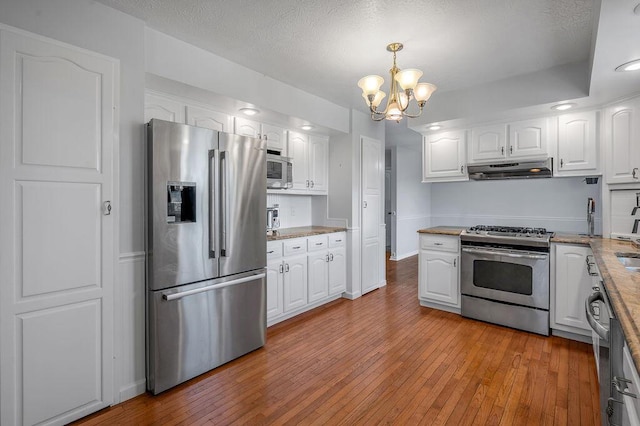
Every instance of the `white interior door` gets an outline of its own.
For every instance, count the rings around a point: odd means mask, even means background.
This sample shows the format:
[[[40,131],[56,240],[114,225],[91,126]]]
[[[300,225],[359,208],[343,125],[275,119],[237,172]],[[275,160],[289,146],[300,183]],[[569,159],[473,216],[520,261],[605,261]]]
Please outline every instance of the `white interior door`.
[[[385,228],[386,232],[385,239],[386,250],[390,252],[391,246],[391,233],[392,219],[393,211],[392,213],[391,192],[391,170],[385,170],[385,193],[384,197],[385,203],[385,210],[384,214],[385,220]]]
[[[118,61],[26,33],[0,28],[0,195],[4,206],[0,211],[0,377],[0,424],[63,424],[109,405],[113,399],[113,291],[117,223],[117,196],[114,183],[114,154],[117,131]],[[108,212],[107,200],[116,208]]]
[[[362,136],[362,164],[361,168],[362,178],[362,196],[361,215],[362,237],[362,248],[361,252],[362,258],[362,294],[378,288],[381,281],[380,272],[380,262],[384,256],[380,254],[384,247],[380,231],[380,225],[382,221],[383,171],[383,161],[380,141]]]

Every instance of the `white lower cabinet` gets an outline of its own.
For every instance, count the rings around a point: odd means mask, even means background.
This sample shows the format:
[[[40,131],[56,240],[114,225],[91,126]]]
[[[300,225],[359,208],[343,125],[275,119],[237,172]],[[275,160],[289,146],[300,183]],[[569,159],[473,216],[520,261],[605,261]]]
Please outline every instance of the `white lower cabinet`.
[[[279,241],[271,241],[267,243],[267,317],[268,325],[274,324],[337,298],[346,290],[346,236],[343,232],[302,238]]]
[[[551,277],[551,328],[570,332],[587,336],[591,336],[591,329],[586,320],[584,304],[591,291],[593,281],[587,269],[587,255],[592,259],[592,250],[587,246],[560,244],[552,244],[552,258],[554,262]]]
[[[623,349],[623,377],[629,382],[622,382],[624,389],[628,394],[626,395],[621,395],[624,408],[622,411],[622,426],[640,426],[640,379],[626,342],[625,343]],[[634,398],[631,394],[636,396]]]
[[[459,312],[460,304],[459,273],[459,237],[425,234],[420,236],[419,271],[419,298],[421,302],[425,302],[429,307],[433,304],[442,306],[447,310]]]

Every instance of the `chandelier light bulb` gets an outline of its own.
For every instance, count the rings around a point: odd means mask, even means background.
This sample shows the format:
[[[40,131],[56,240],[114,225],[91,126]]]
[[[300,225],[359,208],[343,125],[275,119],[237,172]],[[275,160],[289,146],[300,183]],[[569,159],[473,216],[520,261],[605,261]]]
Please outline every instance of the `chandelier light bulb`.
[[[426,102],[437,88],[436,86],[430,83],[419,83],[414,90],[414,96],[417,102]]]
[[[382,77],[375,75],[366,76],[359,80],[358,85],[363,91],[363,94],[365,97],[369,95],[374,95],[377,93],[384,82],[384,80]]]
[[[386,96],[385,92],[381,91],[378,91],[374,96],[374,98],[371,104],[372,107],[377,108],[380,104],[381,102]],[[362,96],[365,100],[368,104],[369,102],[368,96],[364,93],[363,92]]]
[[[420,78],[423,74],[423,72],[417,69],[406,69],[400,71],[396,74],[395,79],[403,90],[413,90],[416,86]]]
[[[388,120],[393,120],[399,122],[403,117],[402,111],[398,105],[399,104],[395,101],[388,105],[388,109],[385,118]]]

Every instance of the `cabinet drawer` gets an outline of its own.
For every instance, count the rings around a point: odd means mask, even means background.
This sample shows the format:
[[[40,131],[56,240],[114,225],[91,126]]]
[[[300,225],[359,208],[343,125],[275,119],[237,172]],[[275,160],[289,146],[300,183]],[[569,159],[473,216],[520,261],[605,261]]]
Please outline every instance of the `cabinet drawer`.
[[[324,250],[328,247],[328,237],[325,235],[320,235],[316,236],[310,237],[307,240],[307,247],[309,252],[313,251]]]
[[[346,244],[346,234],[345,232],[342,232],[338,233],[334,233],[329,235],[329,247],[331,248],[340,247],[344,247]]]
[[[306,253],[307,249],[307,243],[306,239],[294,239],[292,240],[286,241],[283,243],[284,247],[284,255],[287,256],[302,253]]]
[[[277,258],[282,257],[283,252],[282,247],[282,242],[280,241],[269,241],[271,242],[267,242],[267,259],[273,259]]]
[[[420,249],[444,251],[458,252],[459,248],[459,237],[438,235],[427,234],[421,236],[421,240]]]

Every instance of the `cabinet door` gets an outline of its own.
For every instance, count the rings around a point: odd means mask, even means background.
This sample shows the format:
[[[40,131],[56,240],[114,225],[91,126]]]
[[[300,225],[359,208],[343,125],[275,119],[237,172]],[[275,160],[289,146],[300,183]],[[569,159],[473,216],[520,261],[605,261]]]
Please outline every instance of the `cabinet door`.
[[[283,313],[283,305],[284,301],[283,294],[283,286],[284,266],[282,260],[278,259],[267,263],[266,273],[267,277],[267,319],[270,319]]]
[[[310,190],[314,192],[321,192],[326,193],[327,189],[328,161],[328,139],[309,136],[309,170]]]
[[[145,102],[144,119],[146,124],[153,118],[185,124],[185,105],[182,103],[172,99],[152,93],[145,93]]]
[[[508,157],[540,157],[548,155],[547,148],[547,118],[522,121],[510,124]]]
[[[304,307],[307,303],[307,254],[298,256],[286,258],[284,260],[284,311],[287,312],[297,308]]]
[[[638,141],[640,126],[640,98],[608,108],[605,113],[605,140],[611,141],[606,150],[607,158],[607,183],[619,183],[638,182],[640,178],[640,145]]]
[[[585,300],[590,294],[592,281],[586,270],[586,256],[592,253],[588,247],[565,245],[558,244],[556,248],[555,265],[555,300],[554,315],[556,324],[577,328],[590,333],[590,328],[587,322],[584,307]]]
[[[340,293],[346,291],[346,252],[345,248],[335,248],[329,254],[330,258],[329,267],[329,294],[331,295]]]
[[[308,153],[308,136],[294,132],[288,132],[288,156],[292,159],[293,173],[292,181],[293,185],[292,189],[305,190],[309,188],[309,176]]]
[[[502,159],[506,158],[506,125],[496,125],[473,128],[471,132],[470,155],[470,162],[475,162],[496,159]]]
[[[286,156],[285,148],[286,134],[285,130],[279,127],[263,124],[262,127],[262,132],[263,138],[267,139],[267,149],[273,150],[280,151],[281,155]]]
[[[468,179],[465,168],[465,131],[451,131],[426,136],[423,141],[423,182],[443,180],[464,180]]]
[[[420,274],[419,293],[420,298],[428,299],[440,303],[445,303],[459,307],[458,268],[459,258],[458,254],[421,251],[419,261]]]
[[[558,119],[558,146],[557,175],[561,175],[565,172],[578,171],[583,171],[593,173],[597,170],[596,127],[596,111],[562,115]]]
[[[186,105],[186,120],[187,124],[194,126],[211,129],[211,130],[230,133],[231,131],[231,118],[229,115],[198,106]]]
[[[329,254],[325,251],[317,253],[309,254],[308,259],[308,302],[311,303],[324,298],[328,297],[328,266]]]
[[[234,124],[234,133],[238,135],[251,137],[256,138],[261,138],[261,127],[260,123],[250,120],[239,117],[235,117]]]

